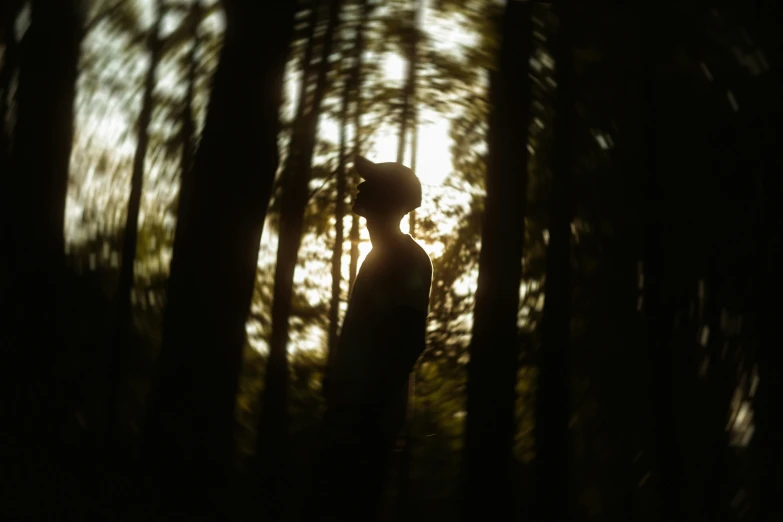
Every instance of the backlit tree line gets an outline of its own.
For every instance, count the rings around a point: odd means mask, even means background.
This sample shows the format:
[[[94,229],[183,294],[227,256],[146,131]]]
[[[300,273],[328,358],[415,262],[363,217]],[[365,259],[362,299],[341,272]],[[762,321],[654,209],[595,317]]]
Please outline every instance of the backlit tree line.
[[[406,219],[407,230],[431,252],[434,270],[426,349],[410,378],[414,394],[392,467],[385,511],[388,520],[777,520],[783,518],[778,493],[783,490],[780,345],[776,324],[781,311],[781,168],[778,148],[780,72],[778,6],[766,1],[731,8],[699,5],[610,7],[511,0],[267,0],[11,0],[0,6],[0,171],[2,175],[2,432],[0,443],[10,518],[37,513],[115,516],[119,503],[138,519],[184,516],[297,520],[307,502],[323,407],[322,379],[367,241],[361,220],[348,209],[359,180],[352,159],[393,138],[397,160],[417,171],[427,114],[449,119],[452,166],[443,185],[424,185],[424,206]],[[435,28],[446,21],[473,42],[444,48]],[[405,63],[401,79],[389,80],[385,62],[391,55]]]

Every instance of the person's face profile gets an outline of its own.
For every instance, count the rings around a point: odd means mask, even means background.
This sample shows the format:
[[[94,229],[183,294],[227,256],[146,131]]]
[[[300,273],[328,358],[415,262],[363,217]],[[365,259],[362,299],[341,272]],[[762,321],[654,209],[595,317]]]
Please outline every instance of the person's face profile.
[[[354,201],[353,210],[355,213],[365,218],[383,211],[386,198],[383,197],[382,188],[377,182],[367,180],[360,183],[357,187],[357,193]]]

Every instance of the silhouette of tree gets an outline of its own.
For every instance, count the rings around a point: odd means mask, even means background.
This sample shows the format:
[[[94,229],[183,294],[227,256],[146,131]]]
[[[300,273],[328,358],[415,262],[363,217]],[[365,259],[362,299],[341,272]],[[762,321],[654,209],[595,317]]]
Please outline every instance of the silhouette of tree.
[[[295,4],[283,1],[270,5],[224,0],[226,30],[219,64],[214,79],[203,135],[196,155],[186,200],[180,200],[163,335],[163,344],[147,421],[147,456],[156,464],[199,487],[207,487],[230,462],[233,447],[232,422],[247,320],[256,272],[256,262],[267,205],[278,163],[277,140],[284,65],[288,54]]]
[[[354,158],[362,152],[364,135],[368,131],[362,127],[362,118],[366,104],[363,100],[364,79],[367,75],[363,57],[365,49],[365,28],[368,24],[371,7],[369,0],[361,0],[361,12],[359,22],[359,30],[357,34],[356,47],[357,58],[356,67],[357,72],[355,90],[354,135],[353,154]],[[360,232],[360,216],[352,213],[351,220],[351,226],[349,234],[350,248],[348,286],[348,295],[351,294],[358,267]],[[351,178],[353,187],[358,186],[359,176],[354,172]]]
[[[138,221],[141,203],[143,183],[149,143],[149,128],[154,107],[153,92],[155,87],[158,67],[161,59],[162,43],[159,34],[164,12],[162,0],[157,0],[155,6],[155,21],[149,31],[147,46],[149,54],[149,64],[144,83],[142,103],[137,123],[138,132],[137,145],[133,161],[133,168],[129,201],[123,240],[118,289],[115,299],[115,328],[112,346],[110,348],[110,384],[108,396],[108,420],[107,443],[111,443],[119,421],[117,409],[126,374],[130,348],[128,344],[131,325],[131,292],[133,286],[138,234]]]
[[[8,170],[4,175],[6,197],[2,211],[2,287],[0,300],[8,312],[0,341],[8,364],[2,378],[4,393],[4,425],[11,427],[11,441],[4,447],[33,447],[53,443],[63,422],[63,397],[54,378],[60,357],[67,358],[69,352],[66,340],[59,335],[67,321],[62,313],[62,281],[65,257],[63,232],[68,170],[73,134],[73,116],[80,43],[83,35],[82,13],[75,1],[52,2],[36,1],[29,4],[29,26],[17,25],[24,33],[15,45],[16,57],[9,55],[9,68],[15,59],[18,69],[15,94],[14,120]],[[43,351],[30,349],[33,333]],[[11,93],[4,89],[4,98]]]
[[[573,73],[572,17],[571,8],[561,6],[557,13],[559,25],[556,61],[557,95],[553,148],[551,211],[546,266],[545,298],[541,328],[541,344],[538,356],[538,385],[536,399],[536,441],[537,501],[536,519],[542,521],[570,519],[569,498],[569,438],[570,394],[571,252],[572,190],[571,186],[574,130]]]
[[[272,310],[272,323],[271,334],[259,425],[258,452],[259,467],[270,487],[269,505],[271,518],[280,517],[276,499],[280,498],[279,488],[283,473],[287,442],[287,412],[288,378],[287,348],[289,333],[289,320],[292,306],[294,274],[303,233],[305,212],[309,198],[308,187],[311,175],[311,166],[316,143],[316,136],[322,111],[321,105],[326,89],[326,84],[334,37],[338,24],[341,3],[337,0],[329,0],[328,5],[328,14],[312,99],[307,107],[301,108],[301,118],[295,121],[287,158],[281,177],[282,189],[280,205],[280,224]]]
[[[361,18],[357,18],[351,49],[343,43],[343,52],[352,55],[353,62],[351,66],[342,65],[348,70],[343,71],[342,90],[339,113],[340,126],[338,160],[336,176],[335,211],[335,236],[332,251],[332,269],[331,276],[332,282],[329,321],[328,344],[328,359],[332,358],[337,345],[338,336],[339,308],[341,300],[342,263],[344,236],[344,219],[346,211],[345,203],[347,188],[347,128],[349,124],[349,109],[352,93],[356,98],[358,80],[360,72],[361,49],[360,45],[362,36]],[[345,64],[345,57],[340,63]]]
[[[527,182],[527,141],[532,93],[528,75],[528,64],[532,43],[532,23],[529,3],[509,2],[502,19],[502,39],[497,71],[490,72],[490,97],[492,104],[488,135],[487,196],[485,207],[473,329],[468,367],[467,402],[463,479],[464,519],[501,518],[513,512],[512,469],[512,446],[514,439],[514,409],[518,356],[517,316],[518,312]]]
[[[5,173],[10,166],[10,150],[12,127],[12,116],[11,109],[13,105],[11,94],[15,72],[18,66],[18,45],[15,28],[15,22],[19,11],[20,1],[8,1],[0,10],[0,44],[3,50],[0,65],[0,167]]]

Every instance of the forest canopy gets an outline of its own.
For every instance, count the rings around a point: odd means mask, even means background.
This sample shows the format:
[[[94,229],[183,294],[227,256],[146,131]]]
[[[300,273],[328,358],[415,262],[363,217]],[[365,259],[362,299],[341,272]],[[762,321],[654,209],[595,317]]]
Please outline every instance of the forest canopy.
[[[8,479],[12,515],[75,512],[114,517],[115,502],[128,499],[140,521],[153,508],[162,519],[183,508],[201,516],[301,520],[321,435],[326,368],[336,348],[357,273],[373,247],[364,219],[351,211],[359,180],[355,157],[410,166],[422,183],[422,205],[400,223],[431,258],[433,270],[424,350],[411,375],[408,417],[395,452],[384,505],[385,520],[507,518],[523,520],[776,520],[781,517],[781,362],[775,325],[780,313],[780,278],[779,37],[780,8],[770,1],[732,8],[687,2],[675,7],[612,7],[497,0],[9,0],[0,9],[0,168],[5,186],[2,214],[2,345],[10,365],[1,376],[6,400],[2,457],[27,480]],[[37,509],[26,503],[39,484],[53,500]],[[216,498],[209,509],[187,499],[195,492]],[[169,481],[191,493],[152,493]]]

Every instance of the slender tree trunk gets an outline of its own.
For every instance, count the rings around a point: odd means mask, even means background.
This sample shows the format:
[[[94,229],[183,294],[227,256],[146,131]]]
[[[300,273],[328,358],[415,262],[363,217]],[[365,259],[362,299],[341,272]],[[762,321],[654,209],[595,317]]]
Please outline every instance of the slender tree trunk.
[[[527,195],[527,139],[531,113],[531,86],[528,76],[528,60],[532,50],[532,23],[530,2],[507,2],[501,31],[502,39],[498,70],[490,75],[490,98],[492,103],[488,139],[487,190],[472,338],[469,350],[466,428],[462,480],[463,520],[502,520],[514,513],[513,468],[514,411],[518,353],[518,334],[517,321]]]
[[[322,47],[322,52],[312,102],[300,121],[296,122],[292,142],[282,179],[281,215],[272,309],[272,329],[264,390],[261,398],[262,408],[259,424],[257,450],[259,468],[267,484],[269,515],[270,519],[277,519],[281,514],[284,477],[287,451],[287,417],[288,373],[287,348],[289,333],[289,324],[293,295],[293,279],[303,232],[305,213],[309,197],[308,188],[321,111],[321,103],[325,94],[327,75],[334,36],[339,18],[340,0],[330,0],[328,21]]]
[[[345,132],[349,122],[348,108],[353,94],[355,108],[353,115],[355,132],[353,150],[354,158],[360,154],[361,130],[361,76],[364,30],[368,15],[368,2],[364,0],[358,6],[359,10],[353,47],[354,61],[344,87],[341,113],[340,160],[338,168],[336,211],[336,241],[340,239],[338,256],[338,243],[334,245],[332,265],[332,301],[330,310],[329,361],[331,361],[336,348],[339,317],[339,304],[341,269],[344,235],[342,219],[345,214],[345,200],[348,182],[346,170],[347,159],[345,149],[347,145]],[[353,214],[351,219],[352,224],[350,232],[351,246],[351,255],[349,269],[349,296],[355,278],[358,253],[358,244],[353,243],[355,234],[358,243],[359,223],[359,216]],[[353,172],[351,178],[351,185],[358,185],[357,175]]]
[[[417,157],[418,149],[418,109],[414,106],[412,110],[411,121],[412,119],[411,146],[411,169],[415,174],[416,170]],[[416,227],[416,210],[414,209],[409,214],[409,234],[413,237],[415,237]]]
[[[20,456],[14,447],[47,447],[59,443],[61,423],[65,421],[65,382],[59,378],[59,362],[69,360],[68,347],[61,328],[68,324],[63,315],[61,292],[64,272],[64,217],[73,132],[74,104],[83,25],[78,0],[33,1],[31,5],[31,24],[18,47],[18,80],[16,94],[16,122],[10,154],[10,167],[3,177],[5,184],[0,206],[2,253],[0,260],[0,306],[7,311],[0,329],[0,342],[4,360],[14,362],[5,365],[0,380],[3,391],[3,425],[7,427],[0,440],[11,437],[10,443],[1,442],[0,446]]]
[[[361,0],[361,11],[356,43],[356,83],[354,87],[355,108],[354,113],[354,131],[355,129],[353,152],[354,158],[361,154],[362,148],[363,131],[361,121],[363,110],[362,96],[363,74],[362,68],[364,47],[364,30],[369,18],[370,6],[368,0]],[[351,227],[349,235],[350,243],[350,255],[348,285],[348,295],[351,295],[358,268],[360,233],[360,216],[352,213]],[[351,178],[354,191],[360,181],[358,174],[354,167]]]
[[[407,123],[410,119],[411,149],[410,169],[415,173],[416,169],[418,129],[417,120],[418,112],[416,102],[416,75],[418,64],[419,17],[422,7],[420,2],[416,0],[414,8],[412,29],[413,29],[409,52],[409,68],[404,97],[403,112],[399,141],[397,163],[403,163],[407,134]],[[410,426],[415,400],[415,370],[409,374],[408,388],[409,392],[407,418],[406,425],[400,435],[399,448],[397,491],[398,491],[396,520],[406,520],[411,516],[410,509],[410,462],[412,453],[412,435]],[[409,232],[410,236],[415,236],[416,212],[415,208],[409,214]]]
[[[640,158],[643,175],[643,252],[644,282],[643,303],[646,321],[648,355],[650,359],[651,391],[650,395],[653,409],[653,420],[656,488],[660,507],[658,518],[675,521],[682,520],[683,509],[680,498],[682,469],[676,432],[673,359],[672,347],[674,332],[675,305],[666,274],[664,235],[666,224],[661,209],[665,207],[665,190],[658,171],[658,117],[660,90],[658,79],[659,67],[658,40],[655,32],[660,26],[654,8],[641,10],[641,36],[642,88],[642,151]]]
[[[192,7],[193,23],[191,37],[193,41],[188,56],[188,64],[187,87],[183,107],[181,133],[182,149],[181,160],[180,199],[189,199],[188,191],[190,187],[190,177],[195,157],[195,146],[196,132],[193,114],[194,96],[198,70],[198,61],[196,53],[200,47],[201,42],[198,30],[203,10],[200,0],[196,0]]]
[[[780,414],[780,405],[783,401],[783,355],[780,349],[780,331],[778,326],[783,310],[783,301],[779,298],[783,292],[783,279],[780,268],[783,264],[783,243],[781,233],[783,222],[780,210],[783,203],[783,180],[780,175],[782,167],[779,152],[780,121],[777,115],[781,109],[778,93],[783,83],[783,77],[779,69],[774,70],[765,81],[765,100],[776,100],[772,107],[766,105],[757,109],[761,114],[755,127],[759,132],[758,146],[760,159],[759,225],[756,232],[757,246],[753,296],[758,338],[758,366],[759,378],[757,391],[754,398],[756,426],[756,433],[752,443],[759,470],[759,496],[760,520],[767,522],[783,519],[783,506],[780,501],[780,493],[783,489],[783,418]]]
[[[10,97],[14,76],[18,66],[18,43],[15,36],[14,25],[18,10],[18,1],[9,1],[0,10],[0,41],[4,47],[4,51],[0,68],[0,172],[9,172],[10,164],[10,151],[12,126],[10,121]]]
[[[338,167],[336,177],[335,216],[335,237],[332,256],[332,289],[329,318],[328,347],[328,361],[332,360],[337,346],[338,334],[339,312],[342,276],[341,272],[343,251],[344,233],[343,221],[345,214],[346,180],[346,128],[348,124],[348,107],[350,99],[350,80],[345,78],[343,89],[340,116],[341,125],[340,130]]]
[[[536,519],[541,522],[558,522],[571,519],[569,476],[570,451],[569,442],[570,394],[570,347],[571,289],[570,283],[572,198],[571,194],[574,123],[573,70],[573,51],[570,7],[561,7],[559,11],[558,52],[556,60],[557,88],[557,101],[554,134],[553,184],[546,267],[545,301],[542,319],[542,330],[536,403],[536,470],[538,491],[536,495]]]
[[[400,125],[398,133],[397,163],[404,164],[408,132],[408,127],[410,123],[411,113],[415,104],[415,93],[417,62],[417,51],[419,34],[418,21],[418,14],[420,9],[419,0],[414,0],[414,9],[412,13],[412,19],[409,21],[410,25],[407,29],[406,38],[403,44],[405,47],[404,51],[407,55],[407,69],[405,83],[402,92],[402,108],[400,118]]]
[[[157,0],[155,4],[155,21],[148,36],[147,47],[150,59],[145,81],[141,108],[137,122],[138,132],[136,152],[134,156],[130,196],[129,196],[117,293],[115,299],[115,328],[113,334],[113,342],[109,349],[109,372],[110,379],[108,392],[107,409],[108,418],[106,440],[107,445],[115,441],[118,425],[121,421],[119,417],[119,405],[124,387],[130,348],[130,337],[132,330],[132,318],[131,295],[134,279],[134,268],[137,248],[138,224],[141,202],[146,159],[149,143],[149,128],[154,107],[153,92],[155,87],[157,71],[161,58],[161,41],[159,36],[160,26],[164,14],[162,0]]]
[[[296,132],[297,126],[302,120],[306,110],[307,104],[309,80],[313,72],[313,56],[316,44],[315,32],[318,20],[318,13],[325,0],[313,0],[308,19],[308,29],[306,37],[306,46],[300,67],[302,71],[301,87],[297,104],[294,122],[295,126],[291,144],[289,147],[290,151],[295,150],[296,146],[294,140],[300,138],[300,135]]]
[[[177,480],[187,482],[188,499],[166,494],[166,501],[182,506],[193,505],[201,492],[217,482],[232,458],[235,401],[245,336],[245,327],[256,277],[258,249],[278,161],[277,141],[283,77],[293,28],[294,2],[279,0],[264,3],[223,0],[227,25],[218,68],[215,74],[203,135],[196,155],[186,200],[180,200],[163,335],[163,344],[146,426],[145,452],[159,480]]]

